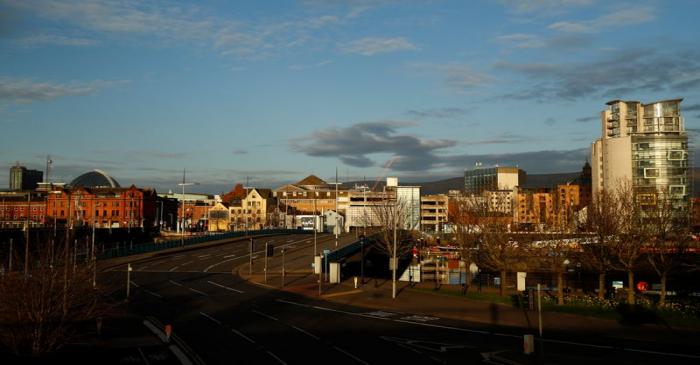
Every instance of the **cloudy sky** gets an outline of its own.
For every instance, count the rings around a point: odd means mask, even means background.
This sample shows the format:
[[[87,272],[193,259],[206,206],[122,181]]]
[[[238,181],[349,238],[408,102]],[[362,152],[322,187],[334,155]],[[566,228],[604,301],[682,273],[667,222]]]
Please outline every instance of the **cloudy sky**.
[[[7,183],[9,167],[17,161],[31,168],[43,169],[46,154],[53,156],[55,179],[66,181],[91,168],[104,169],[124,185],[153,186],[161,190],[176,189],[184,167],[202,191],[220,192],[249,177],[251,185],[272,187],[313,173],[329,179],[338,167],[341,178],[373,180],[388,174],[403,177],[403,181],[425,181],[458,176],[479,161],[484,164],[517,165],[532,173],[577,171],[588,156],[590,142],[600,134],[598,115],[607,101],[618,98],[647,101],[683,97],[682,109],[689,129],[700,130],[700,28],[697,22],[700,6],[697,1],[507,0],[475,1],[405,0],[208,1],[0,0],[0,187]]]

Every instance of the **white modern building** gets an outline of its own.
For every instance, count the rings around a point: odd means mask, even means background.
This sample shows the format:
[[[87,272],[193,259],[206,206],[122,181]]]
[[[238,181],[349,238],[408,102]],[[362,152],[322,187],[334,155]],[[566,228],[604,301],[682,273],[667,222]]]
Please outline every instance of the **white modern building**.
[[[655,206],[658,200],[668,198],[680,216],[689,214],[689,198],[691,194],[688,147],[688,141],[680,106],[682,99],[671,99],[644,104],[637,101],[614,100],[607,103],[608,108],[601,112],[601,128],[602,136],[592,144],[591,153],[592,177],[592,191],[594,195],[601,190],[613,191],[626,182],[630,182],[637,196],[637,200],[641,205]]]

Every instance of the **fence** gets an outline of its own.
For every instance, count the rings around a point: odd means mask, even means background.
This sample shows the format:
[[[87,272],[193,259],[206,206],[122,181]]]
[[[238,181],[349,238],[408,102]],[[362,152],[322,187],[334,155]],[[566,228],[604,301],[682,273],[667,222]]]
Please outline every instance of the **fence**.
[[[265,230],[252,230],[247,232],[241,231],[207,235],[205,236],[196,236],[182,239],[181,238],[165,241],[131,245],[122,247],[118,247],[105,251],[98,255],[98,259],[106,259],[120,257],[163,250],[172,248],[190,246],[202,243],[251,236],[273,235],[280,234],[290,234],[309,233],[305,231],[285,229],[267,229]]]

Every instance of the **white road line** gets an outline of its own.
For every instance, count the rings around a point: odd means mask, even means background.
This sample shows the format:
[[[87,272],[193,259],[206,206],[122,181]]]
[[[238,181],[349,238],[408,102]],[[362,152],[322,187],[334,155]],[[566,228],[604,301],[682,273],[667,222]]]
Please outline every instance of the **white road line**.
[[[272,320],[277,321],[278,321],[278,319],[272,316],[262,312],[258,311],[254,309],[251,311],[257,314],[265,317]]]
[[[229,255],[223,256],[223,258],[228,258],[237,256],[234,254]]]
[[[212,268],[219,265],[224,263],[227,262],[235,260],[236,259],[228,259],[212,265],[208,266],[203,272],[207,272]]]
[[[255,341],[250,338],[239,331],[235,329],[232,328],[231,331],[239,336],[243,338],[249,342],[253,344],[255,344]]]
[[[498,333],[493,333],[485,331],[462,328],[426,323],[416,322],[397,319],[391,321],[421,326],[439,328],[463,332],[513,338],[522,338],[518,335]],[[302,307],[328,311],[369,318],[380,319],[385,319],[380,317],[370,316],[364,314],[348,312],[324,307],[314,306],[278,299],[275,301]],[[645,353],[663,356],[679,357],[695,359],[700,359],[700,356],[696,355],[646,350],[630,348],[624,348],[620,350],[632,352]],[[616,348],[611,346],[599,345],[552,339],[543,339],[544,342],[567,344],[577,346],[616,350]]]
[[[243,291],[219,284],[211,281],[207,281],[209,284],[231,291],[239,293],[244,293],[244,291]]]
[[[131,285],[133,285],[138,288],[139,287],[140,287],[138,284],[133,281],[130,281]]]
[[[486,331],[477,330],[448,326],[433,324],[417,322],[401,320],[393,320],[396,322],[405,323],[422,326],[440,328],[472,333],[483,334],[493,334]],[[520,338],[522,336],[508,335],[503,335],[503,336]],[[503,334],[498,334],[501,335]]]
[[[208,294],[193,288],[188,288],[189,290],[204,296],[208,296]]]
[[[648,350],[636,349],[632,349],[626,348],[623,350],[627,351],[641,353],[653,354],[657,355],[670,356],[688,358],[696,359],[700,359],[700,356],[695,355],[683,354],[676,353],[662,352]]]
[[[311,337],[316,340],[320,340],[320,338],[298,327],[294,325],[291,325],[291,327],[300,332],[310,337]]]
[[[312,306],[304,304],[288,301],[286,300],[278,299],[275,301],[289,304],[303,307],[308,308],[309,308]]]
[[[342,349],[337,346],[333,346],[334,349],[344,354],[358,362],[362,364],[368,365],[370,364],[366,362],[353,355],[345,350]]]
[[[201,259],[202,258],[211,256],[213,254],[204,254],[206,255],[201,255],[197,257]]]
[[[177,256],[173,256],[173,258],[179,258],[186,257],[186,255],[175,255]]]
[[[286,362],[285,362],[278,357],[273,353],[271,351],[267,350],[266,352],[272,357],[277,360],[280,364],[287,365]]]
[[[172,280],[169,280],[169,281],[171,284],[176,285],[181,287],[184,286],[180,283],[176,282]]]
[[[200,312],[200,316],[201,315],[210,320],[221,326],[222,324],[222,322],[203,312]]]
[[[153,296],[158,298],[162,298],[163,297],[159,294],[146,289],[145,291],[149,294]]]
[[[180,265],[176,265],[178,266],[175,266],[170,269],[169,268],[169,272],[172,272],[176,270]]]

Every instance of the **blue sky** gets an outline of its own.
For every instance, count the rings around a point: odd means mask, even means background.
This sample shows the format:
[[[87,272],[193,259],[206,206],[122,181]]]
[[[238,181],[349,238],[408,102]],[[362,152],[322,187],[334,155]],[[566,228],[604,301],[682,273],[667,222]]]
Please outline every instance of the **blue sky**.
[[[8,181],[8,169],[16,160],[31,168],[43,169],[46,154],[53,155],[55,176],[65,182],[92,168],[104,169],[124,185],[153,186],[160,190],[175,189],[184,167],[203,192],[220,192],[249,177],[252,185],[272,187],[313,174],[329,179],[338,167],[341,178],[373,180],[388,174],[402,177],[402,181],[425,181],[458,176],[475,163],[517,165],[532,173],[577,171],[588,156],[590,142],[600,134],[598,115],[607,101],[618,98],[647,101],[683,97],[682,109],[688,129],[700,128],[700,28],[697,24],[700,3],[693,1],[506,0],[480,1],[358,1],[345,0],[269,1],[98,1],[0,0],[0,181]]]

